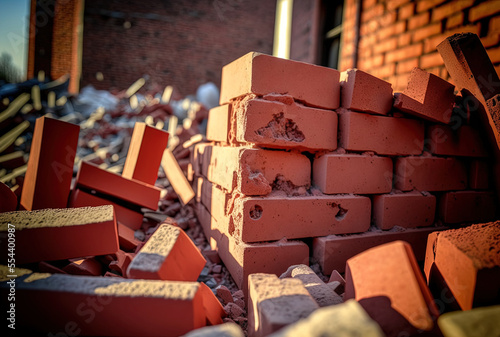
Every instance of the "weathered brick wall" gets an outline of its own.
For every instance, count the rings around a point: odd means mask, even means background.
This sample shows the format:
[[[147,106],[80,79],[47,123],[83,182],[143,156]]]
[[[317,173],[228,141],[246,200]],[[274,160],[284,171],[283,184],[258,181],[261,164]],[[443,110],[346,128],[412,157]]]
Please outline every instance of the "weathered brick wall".
[[[209,81],[220,84],[221,68],[226,64],[250,51],[256,51],[272,54],[272,49],[275,15],[275,1],[260,0],[256,1],[227,0],[195,1],[162,1],[148,2],[146,7],[142,1],[109,1],[85,0],[85,7],[82,70],[82,86],[91,84],[98,88],[108,89],[114,87],[122,90],[144,75],[149,75],[150,79],[147,85],[157,85],[158,89],[168,85],[174,85],[184,94],[194,93],[199,85]],[[103,80],[99,81],[95,78],[98,72],[103,73]]]
[[[448,36],[462,32],[472,32],[478,34],[497,70],[500,70],[500,1],[468,0],[361,0],[361,15],[359,31],[359,42],[356,46],[355,33],[357,4],[357,0],[345,0],[343,41],[340,70],[345,70],[354,66],[356,47],[358,52],[357,68],[368,72],[392,83],[395,91],[402,91],[406,86],[409,74],[413,67],[419,67],[450,81],[450,79],[436,46]],[[308,49],[308,45],[296,34],[292,34],[292,50]],[[312,17],[310,13],[305,12],[301,15]],[[295,57],[297,53],[292,53],[292,59],[301,60]],[[320,4],[320,0],[309,0]]]

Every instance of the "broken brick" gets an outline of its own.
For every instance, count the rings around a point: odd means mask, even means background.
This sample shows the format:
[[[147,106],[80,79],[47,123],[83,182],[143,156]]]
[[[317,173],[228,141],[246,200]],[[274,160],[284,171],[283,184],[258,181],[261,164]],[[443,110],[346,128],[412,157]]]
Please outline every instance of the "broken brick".
[[[98,276],[102,275],[102,265],[95,258],[91,257],[87,258],[70,259],[70,263],[61,270],[69,274],[76,275]]]
[[[404,112],[431,121],[447,124],[451,121],[452,112],[455,100],[454,89],[453,85],[435,75],[418,68],[414,68],[411,72],[408,82],[407,88],[400,94],[396,96],[394,103],[394,107]]]
[[[32,210],[48,208],[63,208],[67,206],[67,202],[70,191],[70,187],[73,174],[73,168],[80,128],[76,125],[44,116],[36,119],[28,165],[24,180],[20,203],[26,210]]]
[[[393,164],[391,158],[366,155],[329,153],[315,159],[313,163],[313,182],[323,193],[328,194],[353,193],[358,194],[370,194],[387,193],[391,191],[392,187],[392,178]]]
[[[125,277],[127,269],[131,262],[134,257],[134,254],[123,252],[125,251],[119,250],[114,254],[115,259],[109,263],[109,269],[118,273]]]
[[[236,98],[250,94],[261,96],[272,93],[291,95],[297,101],[302,102],[306,105],[327,109],[335,109],[339,106],[340,96],[340,86],[339,82],[340,74],[337,70],[296,61],[288,60],[254,52],[251,52],[223,67],[222,71],[220,105],[227,103]]]
[[[340,81],[341,87],[341,103],[342,107],[348,109],[356,111],[385,115],[391,110],[393,102],[393,91],[390,83],[376,77],[358,69],[349,69],[341,73]]]
[[[108,206],[61,209],[48,209],[32,211],[23,211],[0,213],[0,246],[6,251],[8,230],[15,227],[16,233],[16,246],[30,248],[16,250],[16,263],[20,264],[48,260],[58,260],[79,257],[109,254],[118,251],[118,244],[117,227],[112,206]],[[5,261],[7,256],[0,257],[1,261]]]
[[[258,273],[250,275],[248,280],[249,288],[249,311],[248,315],[249,333],[250,336],[266,336],[279,329],[302,318],[309,316],[314,310],[318,309],[318,305],[305,288],[301,280],[295,279],[280,279],[275,275]]]
[[[169,134],[162,130],[148,125],[144,123],[137,122],[135,124],[122,174],[123,178],[138,180],[150,185],[154,185],[157,179],[158,171],[164,151],[167,146]]]
[[[448,223],[481,222],[490,221],[494,219],[496,214],[495,193],[488,191],[457,191],[455,192],[448,192],[441,196],[439,202],[439,215],[443,222]]]
[[[218,296],[222,299],[224,304],[226,304],[234,302],[233,296],[231,294],[230,290],[226,287],[223,285],[221,285],[216,288],[217,296]]]
[[[337,294],[341,295],[344,293],[345,289],[345,281],[343,277],[341,276],[337,270],[333,270],[330,276],[328,283],[328,285],[334,282],[338,283],[337,284],[334,289]]]
[[[179,281],[196,281],[206,262],[199,250],[183,230],[175,226],[166,224],[162,224],[154,233],[142,248],[132,261],[128,268],[127,272],[128,278],[153,279],[159,279]]]

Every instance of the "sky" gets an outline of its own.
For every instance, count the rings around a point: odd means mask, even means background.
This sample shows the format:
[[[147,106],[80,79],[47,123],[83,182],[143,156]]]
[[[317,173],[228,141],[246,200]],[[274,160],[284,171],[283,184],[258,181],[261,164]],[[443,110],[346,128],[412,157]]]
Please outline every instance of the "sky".
[[[26,75],[26,70],[28,47],[28,37],[30,0],[0,0],[0,55],[5,52],[6,52],[12,55],[13,62],[21,71],[23,75],[23,79]]]

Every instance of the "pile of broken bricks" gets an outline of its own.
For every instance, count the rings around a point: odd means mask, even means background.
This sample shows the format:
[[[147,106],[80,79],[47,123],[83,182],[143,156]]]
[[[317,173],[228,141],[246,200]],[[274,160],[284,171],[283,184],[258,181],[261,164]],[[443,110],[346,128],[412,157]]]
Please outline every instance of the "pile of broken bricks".
[[[208,143],[193,145],[199,138],[173,151],[166,150],[169,134],[143,123],[136,123],[121,175],[82,160],[74,179],[73,164],[77,150],[79,127],[43,116],[36,124],[18,212],[0,213],[0,242],[2,247],[0,295],[7,300],[4,313],[14,304],[14,324],[24,332],[56,335],[267,336],[355,336],[447,336],[499,335],[497,321],[500,315],[500,222],[485,222],[497,219],[498,191],[494,189],[498,144],[498,130],[490,120],[477,120],[481,115],[496,117],[491,95],[483,97],[485,110],[476,111],[467,103],[468,94],[484,94],[484,86],[454,96],[454,86],[423,70],[414,69],[406,91],[393,95],[391,85],[355,68],[341,74],[335,70],[251,52],[223,68],[220,107],[210,110],[207,131]],[[180,212],[186,214],[194,207],[202,228],[191,222],[183,225],[169,218],[161,223],[144,221],[143,216],[164,220],[157,208],[172,197],[157,182],[160,165],[184,205]],[[447,58],[472,56],[455,50],[473,37],[467,35],[444,41],[452,46]],[[17,197],[3,184],[1,194],[12,212],[18,208]],[[192,182],[194,193],[175,159],[191,154],[187,178]],[[227,267],[238,288],[218,286]],[[203,277],[209,271],[221,276],[210,285]],[[210,244],[205,250],[203,231]],[[9,244],[15,236],[15,251]],[[477,75],[477,67],[466,70]]]

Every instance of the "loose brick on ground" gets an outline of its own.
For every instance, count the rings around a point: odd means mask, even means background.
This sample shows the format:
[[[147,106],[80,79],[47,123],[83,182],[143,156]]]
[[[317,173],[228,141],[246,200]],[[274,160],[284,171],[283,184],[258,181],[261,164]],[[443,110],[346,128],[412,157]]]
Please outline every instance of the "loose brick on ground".
[[[167,224],[162,224],[154,233],[142,248],[132,261],[128,268],[127,272],[128,278],[147,279],[159,279],[177,281],[193,281],[197,280],[206,262],[199,250],[183,230],[179,227]]]
[[[343,108],[350,109],[356,111],[385,115],[389,112],[392,107],[393,101],[393,95],[392,86],[390,83],[378,78],[358,69],[349,69],[341,73],[340,81],[341,87],[341,104]]]
[[[294,278],[302,281],[306,289],[320,307],[323,307],[331,305],[335,305],[343,302],[341,297],[330,287],[324,283],[308,265],[293,265],[288,268],[286,272],[281,275],[279,279],[290,278]]]
[[[347,150],[361,152],[372,151],[380,155],[417,155],[422,153],[424,145],[424,138],[425,130],[423,122],[415,119],[401,118],[371,115],[345,110],[339,109],[339,146]]]
[[[93,257],[83,258],[70,259],[70,263],[61,270],[69,274],[77,275],[98,276],[102,276],[102,264]]]
[[[236,120],[236,141],[243,143],[253,143],[261,147],[284,149],[290,148],[304,151],[335,150],[337,146],[337,114],[333,111],[308,107],[292,102],[288,104],[278,101],[273,101],[261,99],[249,99],[240,104],[233,110]]]
[[[207,139],[210,141],[222,142],[227,143],[228,141],[229,123],[231,112],[231,104],[226,104],[210,109],[208,119],[206,135]]]
[[[135,230],[132,229],[127,226],[120,223],[118,223],[118,227],[119,243],[121,248],[126,250],[129,251],[134,251],[136,248],[141,242],[135,238]]]
[[[335,283],[337,284],[335,286],[334,284],[335,292],[340,295],[344,294],[345,286],[345,279],[341,276],[337,270],[333,270],[330,276],[329,280],[327,284],[329,285]]]
[[[443,222],[448,223],[485,222],[490,221],[495,219],[496,211],[495,195],[494,192],[486,191],[458,191],[454,192],[448,192],[441,196],[439,202],[439,215]]]
[[[323,237],[313,238],[313,256],[319,263],[325,275],[329,275],[334,269],[341,273],[345,272],[345,262],[350,258],[370,248],[383,244],[399,240],[406,241],[411,245],[416,257],[419,262],[425,260],[425,254],[427,242],[427,236],[432,232],[446,229],[446,227],[425,227],[423,228],[401,230],[396,228],[388,231],[384,231],[373,228],[364,233],[338,236],[334,235]]]
[[[284,337],[307,336],[311,337],[332,336],[336,336],[340,333],[346,336],[381,337],[385,336],[380,327],[376,322],[372,320],[360,304],[354,300],[350,300],[345,303],[333,306],[330,306],[318,309],[309,316],[294,323],[270,335],[273,337]]]
[[[118,198],[130,203],[154,210],[158,209],[158,204],[161,190],[155,186],[149,185],[137,180],[133,180],[125,178],[119,175],[100,168],[96,165],[88,162],[82,161],[77,175],[75,187],[92,189],[104,194]]]
[[[96,277],[33,273],[16,279],[16,324],[44,334],[60,331],[72,334],[118,336],[136,336],[140,335],[159,336],[178,336],[205,325],[222,323],[223,308],[209,289],[203,283],[150,280],[130,280],[112,277]],[[9,285],[3,281],[0,285],[1,294],[6,296]],[[140,322],[140,324],[124,324],[124,322]],[[51,303],[51,309],[47,311],[47,303]]]
[[[116,203],[99,197],[99,196],[89,193],[88,193],[78,188],[72,191],[68,205],[70,207],[100,206],[107,205],[112,205],[114,209],[117,222],[121,223],[134,230],[139,229],[142,224],[143,220],[143,214],[126,207],[119,205]]]
[[[498,304],[498,296],[500,288],[500,221],[487,223],[475,224],[467,227],[439,232],[429,236],[424,270],[425,270],[429,285],[439,288],[436,290],[443,294],[443,288],[447,287],[452,293],[462,310],[468,310],[474,307],[494,304]],[[444,280],[445,286],[440,282]]]
[[[24,211],[0,213],[0,245],[3,251],[7,251],[7,241],[9,228],[15,227],[16,246],[25,248],[16,250],[16,263],[20,264],[48,260],[57,260],[88,256],[111,254],[118,250],[118,244],[117,227],[112,206],[103,206],[99,207],[89,207],[65,209],[48,209],[32,211]],[[8,258],[5,253],[0,259],[2,262]]]
[[[406,331],[410,335],[418,330],[430,331],[435,326],[433,322],[439,314],[430,292],[421,273],[410,245],[402,241],[396,241],[369,249],[349,259],[346,266],[346,288],[344,299],[356,299],[374,320],[378,322],[387,336],[396,336]]]
[[[27,170],[24,179],[23,188],[21,196],[20,203],[26,210],[32,210],[48,208],[66,208],[73,172],[74,159],[76,154],[80,127],[76,125],[44,116],[36,119]]]
[[[436,197],[429,193],[424,192],[412,191],[413,192],[376,195],[373,198],[373,219],[375,224],[378,228],[386,230],[397,226],[405,228],[411,228],[431,226],[434,222],[436,207]]]
[[[470,337],[493,336],[500,336],[500,325],[498,321],[500,317],[500,305],[486,307],[478,308],[466,311],[458,311],[446,313],[439,317],[438,322],[440,329],[445,337]]]
[[[430,152],[437,155],[476,157],[488,157],[488,152],[485,146],[479,130],[467,125],[463,125],[457,130],[453,130],[453,127],[442,125],[434,125],[428,128],[428,138],[426,144]]]
[[[367,155],[329,153],[314,159],[313,166],[313,182],[323,193],[328,194],[352,193],[359,194],[369,194],[386,193],[390,192],[392,188],[393,164],[391,158]]]
[[[395,188],[404,191],[409,191],[413,189],[420,191],[438,191],[461,190],[465,189],[467,185],[467,172],[465,163],[455,158],[444,158],[428,156],[411,156],[407,157],[402,157],[397,159],[395,165]]]
[[[455,101],[454,86],[435,75],[418,68],[414,68],[411,73],[407,88],[400,94],[396,98],[394,102],[394,107],[404,112],[428,120],[448,124],[451,118],[453,106]]]
[[[301,280],[288,278],[279,280],[276,275],[259,273],[250,275],[248,280],[249,288],[249,299],[248,330],[249,336],[266,336],[288,325],[308,316],[315,310],[319,308],[318,305],[306,290]]]
[[[261,96],[272,93],[290,95],[296,100],[310,106],[328,109],[335,109],[339,106],[340,86],[339,82],[340,74],[337,70],[296,61],[288,60],[254,52],[251,52],[223,67],[222,71],[220,105],[224,104],[234,99],[251,93]]]
[[[170,150],[166,149],[164,152],[161,162],[162,167],[165,173],[168,180],[184,205],[188,204],[194,196],[194,192],[189,182],[183,172],[174,156]]]

